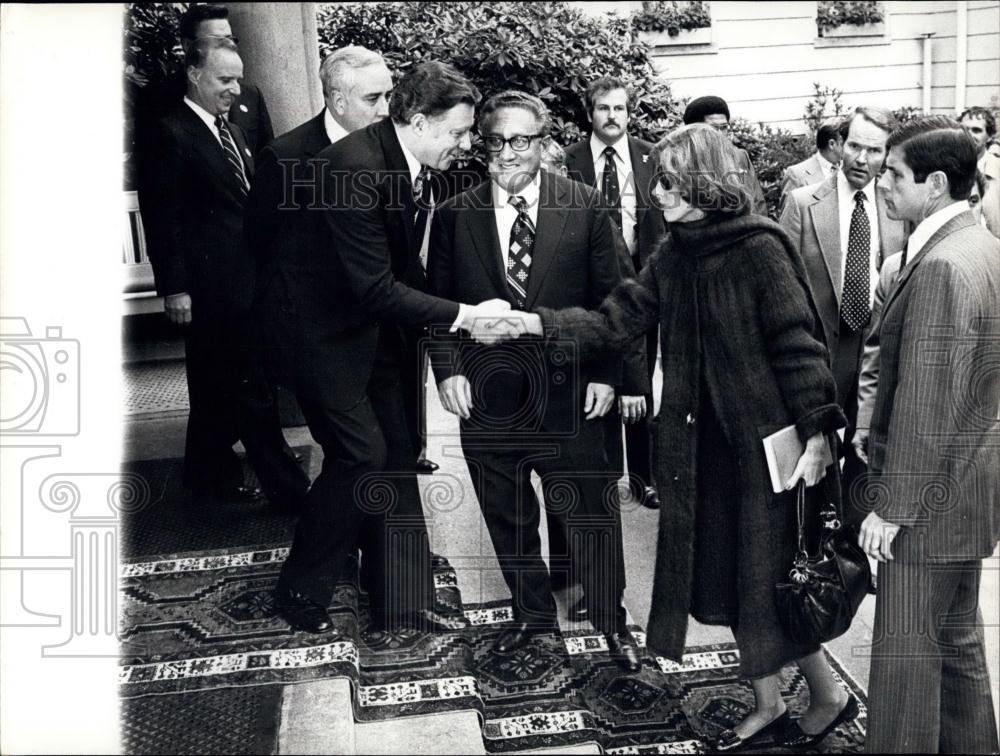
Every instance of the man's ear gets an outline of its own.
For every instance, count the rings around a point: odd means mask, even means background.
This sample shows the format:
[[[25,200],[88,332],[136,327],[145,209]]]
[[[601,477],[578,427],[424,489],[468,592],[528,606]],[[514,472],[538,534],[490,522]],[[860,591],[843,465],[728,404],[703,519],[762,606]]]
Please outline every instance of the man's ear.
[[[417,112],[410,119],[410,125],[417,134],[422,134],[429,128],[429,120],[425,114]]]
[[[330,97],[334,109],[338,115],[343,115],[346,109],[346,99],[343,94],[343,93],[338,90],[333,90]]]
[[[937,197],[944,196],[949,194],[949,184],[947,175],[941,170],[932,172],[928,177],[926,181],[930,184],[933,196]]]
[[[191,83],[196,84],[200,81],[201,69],[193,65],[189,65],[186,69],[186,74],[187,80]]]

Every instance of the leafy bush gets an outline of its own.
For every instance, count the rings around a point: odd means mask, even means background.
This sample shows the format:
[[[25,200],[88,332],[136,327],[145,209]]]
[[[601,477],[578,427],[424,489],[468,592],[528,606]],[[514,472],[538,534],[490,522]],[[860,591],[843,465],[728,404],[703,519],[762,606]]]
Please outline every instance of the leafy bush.
[[[636,31],[658,32],[667,31],[670,36],[677,36],[681,30],[689,30],[701,28],[707,28],[711,26],[711,20],[708,9],[702,0],[693,0],[683,3],[680,7],[675,0],[671,2],[652,2],[644,3],[643,11],[635,13],[632,17],[632,28]]]
[[[842,91],[832,87],[821,86],[819,83],[813,82],[814,94],[812,99],[807,103],[803,119],[810,132],[815,135],[824,121],[831,118],[842,117],[848,113],[848,109],[841,102]]]
[[[785,168],[806,158],[814,152],[814,140],[800,135],[794,135],[788,130],[761,123],[755,125],[743,118],[735,118],[730,121],[730,135],[735,144],[747,150],[755,169],[767,203],[768,215],[773,218],[778,218],[781,182],[782,176]]]
[[[823,31],[835,28],[845,24],[861,25],[879,23],[884,21],[884,14],[879,3],[874,0],[821,0],[818,4],[816,22],[821,35]]]
[[[680,122],[680,111],[667,83],[656,76],[649,61],[647,45],[634,40],[629,20],[613,16],[593,17],[561,2],[516,3],[512,2],[483,3],[467,2],[394,2],[363,4],[332,4],[319,6],[318,21],[321,56],[345,44],[360,44],[382,53],[392,71],[399,74],[418,61],[437,60],[451,63],[473,81],[486,97],[511,87],[537,94],[548,104],[553,116],[553,136],[565,146],[579,140],[589,129],[583,98],[588,82],[603,75],[620,76],[638,95],[633,135],[652,141]]]

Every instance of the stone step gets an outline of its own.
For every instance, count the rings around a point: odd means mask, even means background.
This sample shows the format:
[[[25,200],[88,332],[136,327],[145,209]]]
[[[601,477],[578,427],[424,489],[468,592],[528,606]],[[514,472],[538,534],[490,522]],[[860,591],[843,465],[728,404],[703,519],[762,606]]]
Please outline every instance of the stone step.
[[[344,678],[287,685],[284,689],[277,749],[277,754],[343,754],[348,755],[357,753],[351,689],[350,682]]]
[[[479,716],[474,710],[395,719],[379,722],[355,724],[356,754],[485,754]]]

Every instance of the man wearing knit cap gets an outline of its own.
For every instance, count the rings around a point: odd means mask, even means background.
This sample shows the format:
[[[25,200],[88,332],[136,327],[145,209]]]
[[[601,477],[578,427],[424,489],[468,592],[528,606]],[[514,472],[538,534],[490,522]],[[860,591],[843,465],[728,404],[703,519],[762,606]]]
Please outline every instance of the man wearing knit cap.
[[[705,123],[721,131],[729,131],[730,112],[726,101],[720,97],[714,96],[703,96],[693,100],[687,105],[683,117],[684,124]],[[748,154],[744,149],[737,147],[743,180],[753,199],[753,212],[767,217],[767,205],[755,171]]]

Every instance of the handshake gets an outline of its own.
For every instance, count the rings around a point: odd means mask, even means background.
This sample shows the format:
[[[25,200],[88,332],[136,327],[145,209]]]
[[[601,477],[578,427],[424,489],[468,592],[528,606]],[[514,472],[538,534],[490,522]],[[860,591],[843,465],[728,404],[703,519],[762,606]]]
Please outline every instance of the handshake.
[[[542,335],[542,325],[540,315],[513,310],[507,301],[499,299],[485,300],[474,306],[464,306],[460,327],[469,332],[470,336],[480,344],[491,345],[517,338],[525,334]]]

